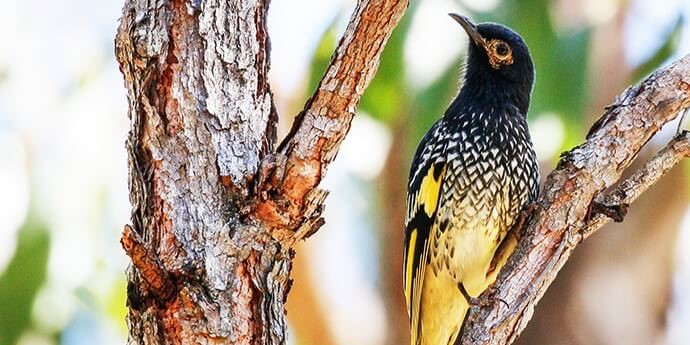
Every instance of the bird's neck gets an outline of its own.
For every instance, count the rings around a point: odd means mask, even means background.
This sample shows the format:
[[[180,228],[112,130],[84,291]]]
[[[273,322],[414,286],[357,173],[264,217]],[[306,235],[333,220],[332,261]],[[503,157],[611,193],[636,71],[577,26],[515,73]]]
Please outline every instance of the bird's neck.
[[[517,108],[519,112],[522,116],[526,116],[529,107],[530,99],[531,89],[522,90],[520,86],[507,84],[504,82],[498,82],[492,78],[481,78],[480,80],[466,79],[462,86],[458,95],[453,102],[448,110],[452,113],[460,111],[464,108],[471,106],[477,110],[481,110],[498,109],[502,108],[513,109]]]

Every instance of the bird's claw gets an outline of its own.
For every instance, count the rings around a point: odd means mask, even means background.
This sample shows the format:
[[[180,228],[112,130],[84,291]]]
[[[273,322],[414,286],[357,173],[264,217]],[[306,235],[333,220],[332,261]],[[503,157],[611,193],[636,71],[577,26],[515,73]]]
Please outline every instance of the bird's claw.
[[[622,222],[627,213],[628,204],[623,203],[616,205],[608,205],[601,203],[597,201],[593,201],[590,205],[586,218],[589,222],[596,214],[602,214],[614,220],[614,222]]]
[[[531,217],[534,212],[538,209],[538,204],[535,202],[533,202],[528,204],[521,210],[512,226],[513,231],[509,232],[518,236],[518,240],[525,235],[526,230],[525,225]]]
[[[465,289],[461,285],[460,290],[470,306],[482,308],[492,306],[497,302],[501,302],[503,304],[507,307],[509,307],[508,303],[499,297],[500,290],[493,286],[488,287],[482,294],[477,297],[473,297],[468,294]]]

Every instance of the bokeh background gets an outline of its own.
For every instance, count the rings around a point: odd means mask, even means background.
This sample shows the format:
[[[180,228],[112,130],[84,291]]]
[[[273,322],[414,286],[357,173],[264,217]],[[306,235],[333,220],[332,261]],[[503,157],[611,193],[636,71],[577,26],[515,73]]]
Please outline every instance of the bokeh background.
[[[407,168],[416,143],[456,93],[467,40],[461,29],[445,13],[458,11],[478,20],[503,22],[522,34],[531,48],[538,72],[529,122],[544,174],[554,166],[559,153],[580,142],[592,122],[624,88],[670,60],[690,52],[690,1],[676,0],[415,0],[384,51],[379,72],[363,99],[351,130],[323,185],[332,191],[327,203],[325,227],[299,248],[293,275],[296,280],[288,304],[292,345],[334,345],[338,344],[389,345],[407,344],[407,320],[401,289],[402,226]],[[122,344],[126,342],[124,270],[128,262],[119,244],[120,232],[129,219],[125,141],[128,125],[125,91],[113,54],[113,41],[122,2],[110,0],[2,1],[0,13],[0,344]],[[635,203],[624,223],[608,227],[581,245],[542,301],[519,344],[651,344],[690,345],[690,197],[688,163],[684,163]],[[269,17],[272,51],[271,81],[281,119],[280,130],[284,134],[322,73],[354,6],[354,0],[273,0]],[[674,134],[676,124],[670,124],[641,154],[647,157]]]

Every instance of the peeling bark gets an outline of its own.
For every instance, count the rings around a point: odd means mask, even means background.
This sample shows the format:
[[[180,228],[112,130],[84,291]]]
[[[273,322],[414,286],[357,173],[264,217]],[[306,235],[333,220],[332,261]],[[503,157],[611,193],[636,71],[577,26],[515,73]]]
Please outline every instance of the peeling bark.
[[[345,136],[359,99],[375,72],[385,43],[407,6],[407,1],[360,1],[316,94],[312,97],[279,151],[275,151],[277,118],[268,81],[269,41],[266,29],[267,0],[127,0],[115,42],[116,54],[128,92],[131,126],[127,143],[132,226],[126,226],[121,241],[133,264],[128,270],[129,344],[221,343],[226,344],[284,344],[286,339],[285,300],[291,283],[290,274],[294,243],[317,230],[322,221],[320,214],[326,193],[316,188]]]
[[[609,194],[601,196],[602,192],[616,183],[644,145],[663,125],[676,117],[679,111],[690,106],[690,54],[666,68],[655,72],[638,86],[627,89],[591,128],[585,143],[564,154],[557,167],[547,178],[533,213],[515,252],[499,275],[496,284],[495,303],[485,307],[474,307],[463,331],[462,344],[510,344],[517,338],[530,319],[535,306],[579,243],[600,228],[606,221],[606,216],[593,211],[592,204],[618,208],[631,202],[680,160],[688,156],[688,133],[682,133],[642,168]]]

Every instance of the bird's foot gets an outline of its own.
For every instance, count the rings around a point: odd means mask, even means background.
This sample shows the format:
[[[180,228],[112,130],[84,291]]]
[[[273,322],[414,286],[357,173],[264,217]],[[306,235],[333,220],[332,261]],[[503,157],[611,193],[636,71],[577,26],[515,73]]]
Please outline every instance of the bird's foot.
[[[488,307],[493,305],[497,302],[501,302],[503,304],[507,307],[509,307],[508,303],[499,297],[500,290],[493,286],[489,286],[482,294],[477,297],[473,297],[469,295],[462,284],[459,284],[459,289],[470,306],[479,308]]]
[[[614,222],[622,222],[627,213],[627,210],[629,205],[624,203],[616,205],[608,205],[601,203],[597,201],[592,201],[589,208],[588,213],[585,218],[587,221],[591,220],[594,216],[598,214],[602,214],[614,220]]]
[[[534,212],[538,209],[538,205],[535,201],[531,203],[526,205],[519,213],[517,218],[513,224],[511,233],[515,234],[517,236],[518,240],[524,236],[526,228],[524,227],[529,220]]]

